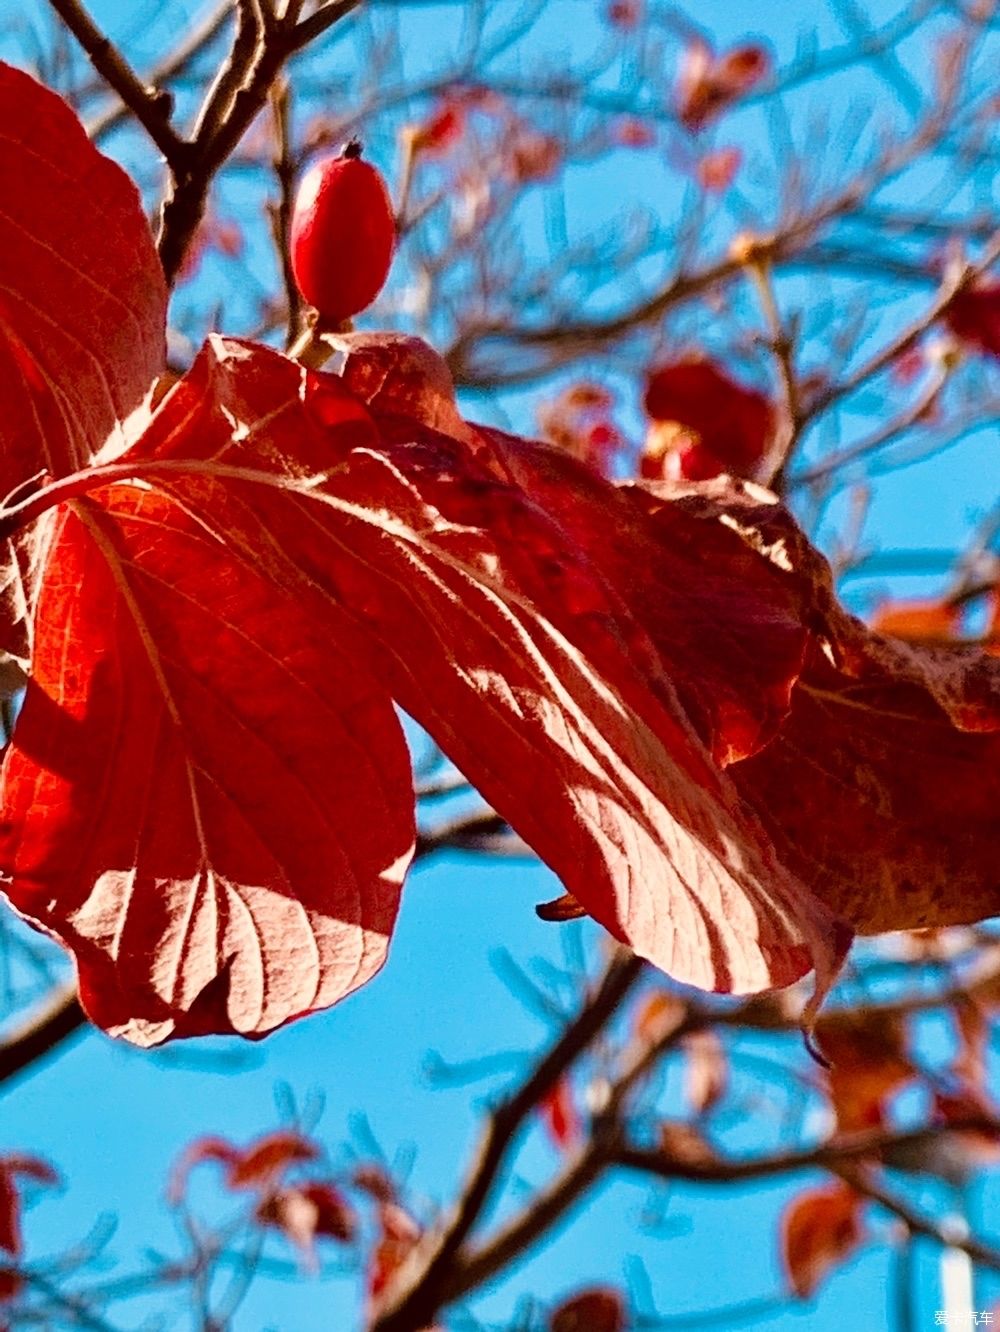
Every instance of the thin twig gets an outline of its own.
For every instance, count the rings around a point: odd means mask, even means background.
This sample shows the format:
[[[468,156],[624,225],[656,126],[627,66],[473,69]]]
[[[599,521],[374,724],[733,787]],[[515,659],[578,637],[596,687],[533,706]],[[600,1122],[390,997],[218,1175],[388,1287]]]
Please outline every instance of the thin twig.
[[[172,79],[183,73],[191,62],[209,45],[227,24],[232,13],[232,0],[221,0],[200,23],[196,23],[175,48],[150,70],[147,79],[147,87],[158,90]],[[93,118],[87,124],[88,135],[93,139],[98,140],[125,119],[132,108],[125,100]]]
[[[170,125],[172,99],[168,93],[144,85],[115,45],[97,26],[79,0],[49,0],[50,5],[77,39],[97,72],[132,111],[160,150],[171,169],[179,168],[185,158],[187,146]]]
[[[66,983],[55,988],[47,995],[43,1005],[9,1030],[0,1043],[0,1084],[9,1083],[47,1057],[87,1025],[87,1019],[78,1001],[74,983]]]
[[[642,960],[617,951],[594,993],[521,1085],[488,1116],[477,1155],[449,1219],[439,1231],[430,1235],[389,1292],[387,1302],[371,1322],[371,1332],[409,1332],[432,1323],[454,1278],[454,1261],[493,1193],[507,1155],[522,1126],[548,1092],[611,1018],[642,973]]]

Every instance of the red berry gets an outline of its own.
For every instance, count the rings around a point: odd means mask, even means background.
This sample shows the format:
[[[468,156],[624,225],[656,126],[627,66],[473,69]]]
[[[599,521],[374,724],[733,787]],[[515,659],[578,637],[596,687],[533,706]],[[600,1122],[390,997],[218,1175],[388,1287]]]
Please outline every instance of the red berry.
[[[302,180],[293,211],[290,236],[290,253],[294,277],[301,293],[328,323],[340,323],[371,305],[387,279],[396,243],[394,214],[386,183],[376,167],[360,158],[360,145],[352,141],[340,156],[324,158],[313,165]]]

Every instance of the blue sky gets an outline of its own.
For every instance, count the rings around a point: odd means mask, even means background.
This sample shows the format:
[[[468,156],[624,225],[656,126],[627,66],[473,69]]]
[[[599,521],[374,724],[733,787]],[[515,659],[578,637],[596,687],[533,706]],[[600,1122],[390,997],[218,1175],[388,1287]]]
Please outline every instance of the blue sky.
[[[191,1138],[208,1133],[245,1141],[276,1124],[288,1087],[300,1106],[323,1100],[317,1131],[338,1165],[348,1161],[343,1144],[373,1135],[390,1160],[412,1158],[408,1183],[418,1204],[446,1200],[473,1143],[478,1109],[517,1064],[473,1086],[439,1088],[427,1074],[428,1050],[456,1063],[499,1050],[515,1055],[538,1048],[547,1028],[512,996],[495,963],[504,949],[523,965],[538,957],[560,967],[581,947],[592,959],[600,949],[599,931],[589,926],[556,927],[538,922],[531,907],[559,890],[545,869],[451,855],[413,872],[388,965],[373,983],[332,1012],[310,1018],[256,1046],[213,1041],[142,1054],[90,1034],[4,1093],[2,1149],[35,1152],[55,1162],[67,1182],[64,1193],[41,1196],[26,1221],[31,1256],[53,1254],[81,1239],[101,1213],[116,1212],[120,1225],[107,1250],[130,1269],[151,1246],[170,1253],[177,1246],[161,1199],[169,1165]],[[544,1302],[589,1282],[644,1285],[635,1264],[640,1262],[659,1312],[677,1316],[780,1293],[775,1223],[783,1201],[809,1178],[736,1190],[676,1189],[669,1198],[639,1181],[615,1180],[604,1187],[501,1289],[486,1292],[473,1308],[485,1321],[502,1324],[525,1294]],[[947,547],[959,541],[995,495],[995,439],[984,430],[968,447],[888,480],[872,501],[871,533],[881,546]],[[841,1332],[847,1310],[858,1328],[882,1326],[889,1275],[885,1249],[865,1252],[823,1287],[819,1304],[785,1306],[752,1324],[782,1332],[803,1328]],[[235,1326],[297,1332],[351,1326],[358,1295],[353,1280],[261,1281]],[[572,219],[581,224],[614,215],[622,200],[667,214],[685,202],[642,155],[620,154],[570,181]],[[764,6],[701,0],[696,18],[721,46],[750,33],[765,37],[784,61],[791,58],[802,30],[818,28],[821,42],[843,42],[843,33],[822,4]],[[555,3],[537,35],[568,60],[595,36],[597,6],[585,0]],[[452,31],[454,6],[416,6],[410,21],[407,60],[417,73],[435,58]],[[107,0],[92,7],[137,59],[156,52],[163,35],[153,21],[141,31],[133,5]],[[847,102],[872,101],[873,116],[892,120],[898,113],[884,89],[864,70],[839,86]],[[533,1132],[517,1165],[524,1182],[539,1184],[558,1162],[544,1135]],[[759,108],[736,114],[726,133],[766,159],[768,124]],[[502,409],[519,429],[532,430],[534,396],[509,394]],[[936,1296],[935,1254],[921,1256],[926,1322],[931,1325]],[[619,376],[624,420],[638,425],[636,381]],[[207,1166],[195,1194],[209,1212],[221,1202]],[[891,0],[870,0],[860,8],[873,24],[899,9]],[[235,211],[248,199],[246,182],[226,184],[221,199]],[[807,303],[812,280],[799,279],[782,290],[789,301]],[[783,1090],[762,1080],[756,1095],[780,1108]],[[802,120],[821,106],[821,93],[802,92]],[[191,291],[192,302],[211,303],[208,286]],[[496,405],[477,399],[471,409],[492,416]],[[873,589],[854,587],[860,605]],[[784,1055],[803,1058],[791,1041]],[[870,425],[862,410],[853,428]],[[516,1180],[503,1205],[518,1197]],[[174,5],[171,25],[186,6]],[[272,1252],[288,1257],[279,1239]]]

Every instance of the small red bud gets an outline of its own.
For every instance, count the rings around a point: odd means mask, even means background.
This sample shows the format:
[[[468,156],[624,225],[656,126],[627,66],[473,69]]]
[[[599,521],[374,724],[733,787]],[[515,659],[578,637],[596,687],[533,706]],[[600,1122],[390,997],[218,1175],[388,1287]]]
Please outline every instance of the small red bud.
[[[317,309],[325,323],[338,324],[370,306],[387,279],[396,243],[394,214],[386,183],[376,167],[361,158],[361,143],[352,139],[340,156],[321,159],[312,166],[301,182],[292,215],[290,235],[290,257],[295,280],[304,298]]]

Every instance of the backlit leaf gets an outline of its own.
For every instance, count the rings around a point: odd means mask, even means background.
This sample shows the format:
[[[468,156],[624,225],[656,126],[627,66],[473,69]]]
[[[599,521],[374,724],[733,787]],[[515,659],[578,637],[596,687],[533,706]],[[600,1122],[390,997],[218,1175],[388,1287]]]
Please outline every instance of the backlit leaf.
[[[609,524],[608,505],[620,504],[625,521],[636,509],[631,500],[557,452],[544,453],[556,469],[552,485],[571,479],[580,491],[566,499],[566,512],[545,512],[536,465],[521,442],[456,424],[441,369],[421,374],[432,354],[418,344],[414,353],[379,338],[369,367],[357,341],[349,351],[343,384],[366,389],[377,437],[339,381],[299,371],[270,352],[220,340],[212,342],[189,377],[188,390],[201,415],[197,438],[177,432],[163,414],[133,456],[176,456],[196,443],[219,466],[234,469],[226,502],[211,487],[212,523],[237,548],[327,627],[432,735],[499,813],[543,856],[592,915],[680,979],[730,990],[786,983],[807,970],[814,957],[828,970],[838,939],[822,909],[801,886],[787,880],[693,730],[651,641],[577,534],[623,545],[629,534]],[[778,618],[781,681],[765,686],[779,709],[803,641],[801,627],[789,624],[787,638]],[[169,479],[158,482],[200,509],[207,482]],[[334,470],[323,480],[293,478],[321,455]],[[644,515],[637,513],[636,550],[650,555]],[[724,745],[753,743],[735,718]],[[656,592],[669,587],[670,567],[655,569]],[[253,420],[266,419],[266,431],[253,432]],[[713,654],[699,647],[698,667]]]
[[[413,842],[413,797],[407,749],[389,698],[312,620],[307,610],[233,556],[205,524],[161,492],[120,485],[62,515],[40,599],[33,676],[3,772],[2,860],[10,876],[8,893],[18,909],[61,936],[76,952],[83,1005],[97,1024],[145,1045],[175,1034],[225,1031],[257,1034],[331,1002],[365,981],[382,964]]]
[[[86,465],[99,450],[120,451],[127,438],[125,422],[140,406],[165,360],[166,287],[137,189],[122,170],[94,148],[74,113],[59,97],[22,72],[0,62],[0,199],[0,379],[4,386],[3,413],[0,417],[0,498],[42,473],[56,479]],[[22,657],[28,649],[27,621],[43,556],[44,533],[21,533],[0,570],[0,647]]]

